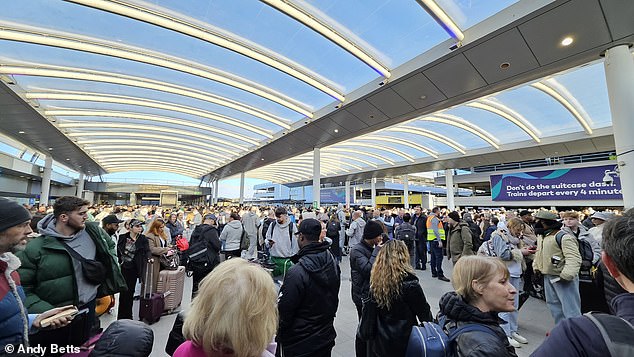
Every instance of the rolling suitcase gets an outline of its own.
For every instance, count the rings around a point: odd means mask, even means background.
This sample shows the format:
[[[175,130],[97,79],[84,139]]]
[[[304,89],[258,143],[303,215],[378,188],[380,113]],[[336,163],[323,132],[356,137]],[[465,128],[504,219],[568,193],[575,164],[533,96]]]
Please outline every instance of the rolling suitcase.
[[[162,293],[164,297],[164,310],[171,313],[180,306],[183,296],[185,273],[185,267],[180,266],[175,270],[164,270],[160,271],[157,287],[157,291]]]
[[[146,270],[146,276],[144,290],[140,299],[139,310],[139,318],[150,325],[159,320],[165,308],[164,297],[162,293],[152,293],[152,288],[153,274],[152,263],[148,263]]]

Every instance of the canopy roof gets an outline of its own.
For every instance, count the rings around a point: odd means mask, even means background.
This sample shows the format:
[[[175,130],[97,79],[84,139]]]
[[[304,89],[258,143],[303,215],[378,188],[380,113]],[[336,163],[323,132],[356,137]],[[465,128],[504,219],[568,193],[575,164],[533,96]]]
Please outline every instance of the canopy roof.
[[[541,145],[546,138],[574,134],[590,137],[609,134],[611,120],[600,52],[615,43],[632,38],[631,9],[619,9],[617,1],[506,1],[419,0],[403,1],[366,0],[360,1],[235,0],[227,1],[36,0],[6,2],[0,15],[0,77],[11,90],[0,94],[1,130],[53,155],[56,160],[88,174],[141,170],[173,172],[211,180],[247,171],[247,176],[287,182],[312,178],[312,147],[321,147],[321,175],[326,177],[482,153],[503,150],[509,144]],[[11,112],[16,100],[29,109]],[[498,48],[497,44],[521,43],[521,47]],[[541,28],[549,28],[553,33],[544,38]],[[558,41],[544,45],[534,39]],[[572,44],[559,44],[568,37]]]

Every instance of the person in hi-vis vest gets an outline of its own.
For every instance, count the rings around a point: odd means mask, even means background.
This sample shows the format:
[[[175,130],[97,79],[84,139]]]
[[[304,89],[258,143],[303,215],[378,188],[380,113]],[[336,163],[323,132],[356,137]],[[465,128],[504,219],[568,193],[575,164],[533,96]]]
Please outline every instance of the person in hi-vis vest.
[[[428,216],[426,223],[427,233],[427,239],[431,256],[431,265],[432,277],[437,278],[442,281],[451,281],[445,277],[442,269],[443,255],[443,250],[442,250],[446,240],[445,231],[440,216],[440,211],[439,207],[434,207],[432,210],[432,214]]]

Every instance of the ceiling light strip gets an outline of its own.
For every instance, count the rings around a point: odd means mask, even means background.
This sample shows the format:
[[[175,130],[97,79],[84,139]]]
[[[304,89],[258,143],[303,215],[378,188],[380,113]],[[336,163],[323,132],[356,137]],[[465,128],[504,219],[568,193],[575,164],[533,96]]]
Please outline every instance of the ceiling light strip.
[[[530,136],[532,139],[538,143],[541,141],[537,132],[527,120],[520,115],[509,108],[499,103],[497,103],[487,99],[481,99],[481,100],[468,103],[467,106],[488,111],[504,118],[517,126]]]
[[[120,149],[125,150],[129,149],[136,150],[148,150],[148,146],[138,145],[143,143],[136,139],[97,139],[83,140],[79,139],[76,144],[82,145],[85,150],[113,150]],[[181,144],[167,141],[153,140],[152,145],[153,150],[172,151],[176,151],[176,149],[183,149],[183,154],[186,152],[195,152],[200,153],[204,156],[208,156],[210,160],[221,162],[227,161],[214,157],[220,154],[209,149],[199,148],[198,146]],[[163,140],[169,140],[169,138],[163,138]],[[122,144],[124,146],[118,146],[118,144]]]
[[[384,131],[408,133],[429,138],[451,147],[453,149],[463,154],[466,154],[465,148],[452,139],[446,138],[439,134],[435,132],[420,128],[408,126],[399,126],[397,127],[389,128]]]
[[[369,135],[367,136],[359,137],[352,140],[363,140],[375,142],[384,142],[394,144],[407,146],[414,149],[422,152],[426,154],[435,158],[438,158],[438,153],[435,151],[427,147],[406,139],[381,136],[375,136]],[[387,145],[391,150],[395,150],[394,146]]]
[[[496,149],[499,149],[500,147],[498,140],[492,135],[483,129],[478,126],[459,117],[453,115],[443,114],[434,114],[434,116],[421,117],[414,120],[415,121],[425,121],[441,123],[459,128],[479,137],[480,138]]]
[[[0,73],[5,74],[16,74],[34,76],[40,76],[91,81],[125,85],[130,86],[155,90],[166,93],[170,93],[197,99],[234,109],[254,116],[269,122],[274,123],[281,122],[274,115],[251,106],[226,98],[210,93],[195,89],[147,78],[131,76],[108,72],[69,67],[51,66],[35,64],[33,65],[14,65],[0,64]],[[260,128],[258,134],[272,138],[271,133]],[[290,130],[290,125],[284,123],[283,127]]]
[[[378,150],[385,151],[385,148],[382,148],[374,144],[365,143],[352,140],[350,140],[341,144],[335,144],[337,147],[346,146],[361,147],[374,149]],[[410,162],[415,162],[413,157],[400,150],[390,147],[389,149],[396,155],[401,157]]]
[[[339,46],[368,65],[378,73],[384,77],[389,78],[391,74],[389,69],[378,61],[374,56],[353,41],[347,38],[342,34],[334,29],[334,27],[306,9],[295,3],[289,0],[260,0],[263,2],[310,28]]]
[[[190,19],[181,14],[173,15],[157,7],[145,7],[125,1],[91,0],[66,0],[141,21],[186,35],[219,46],[257,61],[274,68],[308,84],[340,101],[344,101],[344,95],[328,82],[329,81],[306,68],[266,48],[250,43],[234,34],[227,31],[214,28],[208,25],[196,24],[194,19]]]
[[[134,119],[154,122],[147,125],[159,125],[155,123],[174,124],[199,129],[208,132],[220,134],[225,140],[216,139],[210,136],[210,140],[225,144],[229,144],[226,140],[226,136],[232,137],[258,146],[258,141],[246,137],[206,125],[199,124],[195,122],[168,117],[164,117],[155,115],[132,112],[126,112],[103,110],[94,110],[74,108],[57,108],[43,111],[45,115],[58,117],[71,116],[76,117],[81,116],[98,117]],[[246,147],[235,144],[231,144],[229,145],[246,151]],[[100,121],[97,123],[104,123],[104,127],[108,127],[108,122]],[[162,125],[160,126],[168,128],[173,129],[173,127]],[[64,127],[67,122],[58,126]]]
[[[176,134],[181,135],[188,138],[192,137],[220,144],[216,149],[230,153],[234,153],[238,154],[239,152],[224,147],[231,147],[245,152],[247,148],[215,137],[196,133],[179,130],[174,128],[170,128],[155,126],[149,126],[121,123],[109,123],[97,122],[93,123],[83,122],[74,122],[66,121],[58,124],[58,127],[65,129],[95,129],[100,130],[105,128],[108,129],[125,129],[142,131],[159,132],[167,133],[171,135]]]
[[[87,37],[74,34],[51,31],[40,28],[32,29],[0,21],[0,39],[29,43],[109,56],[166,68],[218,82],[256,95],[281,105],[308,117],[313,118],[312,111],[305,105],[270,88],[238,76],[195,62],[142,48],[124,45],[120,43]]]
[[[27,92],[25,95],[27,99],[48,100],[90,101],[95,102],[121,104],[139,106],[179,112],[202,117],[241,128],[260,135],[262,129],[237,119],[212,112],[171,102],[164,102],[144,98],[116,95],[89,92],[85,93],[65,91],[45,91],[43,92]],[[258,145],[258,141],[253,138],[231,132],[226,130],[223,134],[231,136],[244,141]],[[168,117],[161,117],[174,121],[180,120],[189,123],[194,123],[196,122]]]
[[[164,135],[157,135],[148,133],[123,131],[105,132],[99,131],[101,132],[71,132],[66,134],[67,136],[75,138],[96,137],[110,137],[123,138],[130,137],[156,139],[164,139]],[[207,147],[213,150],[222,151],[232,155],[227,156],[229,157],[234,157],[237,152],[215,145],[209,144],[205,141],[197,141],[179,137],[177,141],[189,143],[193,145],[197,145]],[[152,146],[152,141],[147,141],[148,149]]]
[[[450,36],[458,41],[464,41],[464,34],[454,21],[448,15],[436,2],[435,0],[416,0],[419,5],[424,8],[427,13],[434,18],[437,23],[441,25]]]
[[[576,99],[568,90],[553,79],[534,83],[531,86],[545,93],[550,96],[566,108],[580,124],[587,134],[591,135],[593,131],[589,123],[591,121],[587,113]]]

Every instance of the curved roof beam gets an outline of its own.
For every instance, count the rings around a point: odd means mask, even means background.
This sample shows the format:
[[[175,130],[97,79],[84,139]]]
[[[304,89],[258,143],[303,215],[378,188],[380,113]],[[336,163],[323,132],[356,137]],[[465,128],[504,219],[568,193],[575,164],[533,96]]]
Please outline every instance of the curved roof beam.
[[[358,147],[362,147],[375,149],[385,151],[385,148],[379,148],[375,145],[370,144],[366,143],[350,140],[343,144],[334,144],[338,147],[341,147],[342,145]],[[412,156],[409,155],[402,151],[390,147],[389,150],[394,153],[394,154],[403,158],[408,161],[413,162],[415,161]]]
[[[0,39],[61,48],[119,58],[165,68],[211,80],[245,91],[269,100],[308,117],[313,118],[312,111],[305,105],[285,95],[265,86],[227,72],[196,62],[143,48],[126,45],[116,42],[63,32],[17,25],[9,22],[0,21]]]
[[[250,42],[230,32],[200,22],[181,14],[168,13],[168,11],[157,6],[143,6],[123,0],[67,0],[67,1],[87,6],[116,14],[180,33],[224,48],[274,68],[308,84],[340,101],[344,101],[344,96],[329,81],[299,64],[294,62],[271,50]]]
[[[160,165],[151,164],[145,165],[141,165],[133,166],[126,164],[120,165],[110,165],[106,170],[107,172],[112,173],[118,172],[137,171],[152,171],[167,172],[179,174],[195,178],[199,178],[205,174],[203,174],[196,171],[191,171],[184,169],[177,169],[164,167]]]
[[[349,172],[349,170],[344,169],[340,167],[329,162],[322,162],[320,166],[321,169],[325,168],[326,169],[331,171],[332,172],[336,172],[339,170],[343,170],[347,172]],[[302,164],[306,163],[306,161],[302,161],[302,159],[296,158],[292,158],[294,159],[284,160],[285,163],[291,163],[298,164],[296,163]],[[310,157],[310,161],[309,165],[312,169],[312,157]]]
[[[252,172],[263,173],[276,173],[280,175],[286,174],[287,172],[292,170],[294,172],[301,175],[312,175],[312,170],[305,168],[295,167],[297,168],[285,167],[278,167],[270,168],[266,167],[268,168],[260,168],[253,170],[250,171]]]
[[[241,128],[262,136],[273,137],[264,133],[264,129],[257,127],[237,119],[220,114],[171,102],[166,102],[137,97],[98,93],[65,91],[46,91],[42,92],[27,92],[25,95],[27,99],[46,100],[88,101],[104,103],[121,104],[139,106],[178,112],[202,117]],[[229,132],[225,132],[226,135],[232,136],[251,143],[258,144],[256,139],[241,135]],[[169,117],[162,117],[167,118],[172,122],[179,120],[189,123],[195,122]]]
[[[431,149],[427,147],[406,139],[389,137],[384,136],[372,135],[366,135],[368,136],[359,137],[352,140],[363,140],[375,142],[385,142],[395,144],[403,145],[425,153],[430,156],[438,159],[438,153]],[[387,145],[391,150],[396,150],[391,146]]]
[[[115,164],[119,163],[128,164],[145,164],[154,163],[158,164],[169,165],[164,159],[158,158],[144,158],[143,156],[139,156],[135,158],[120,157],[112,158],[106,158],[101,160],[97,160],[100,164],[106,167],[110,164]],[[186,168],[193,172],[208,172],[208,167],[205,167],[197,163],[191,162],[184,162],[183,166],[187,165]]]
[[[276,163],[266,166],[266,168],[272,167],[272,169],[287,170],[285,169],[296,170],[301,171],[306,173],[312,175],[313,171],[312,170],[312,164],[302,164],[290,162],[291,163],[286,163],[286,161]],[[337,172],[324,167],[321,167],[321,172],[325,174],[333,174]],[[259,169],[255,169],[254,171]]]
[[[174,128],[162,124],[176,124],[186,127],[198,129],[217,134],[222,138],[228,136],[253,145],[258,145],[257,141],[248,137],[225,130],[221,130],[212,126],[186,120],[149,114],[133,112],[128,112],[105,110],[98,110],[75,108],[56,108],[43,110],[45,115],[58,117],[69,116],[76,117],[81,116],[98,117],[117,118],[134,119],[152,122],[146,124],[156,125],[169,128]],[[101,120],[97,123],[117,123],[119,122],[105,121]],[[235,148],[244,148],[244,147],[236,145]],[[223,139],[220,143],[227,143]]]
[[[363,167],[358,165],[343,161],[340,156],[333,157],[331,156],[321,156],[320,159],[320,164],[323,163],[329,163],[334,165],[338,165],[343,168],[345,166],[353,168],[353,169],[362,170],[365,168]]]
[[[136,139],[79,139],[76,143],[82,146],[86,150],[115,150],[120,149],[125,150],[129,149],[144,150],[148,150],[148,146],[138,145],[143,143]],[[177,149],[181,149],[187,152],[195,152],[203,154],[211,160],[221,163],[227,161],[214,157],[219,155],[214,150],[200,148],[196,146],[179,144],[167,141],[162,141],[170,138],[161,138],[164,140],[153,140],[151,143],[153,150],[174,151]],[[112,145],[114,144],[121,144],[124,146]]]
[[[385,78],[389,78],[391,75],[390,70],[377,59],[377,56],[372,54],[361,46],[345,36],[341,32],[336,30],[336,27],[342,27],[331,19],[325,20],[325,14],[319,14],[316,9],[309,9],[305,4],[304,7],[289,0],[260,0],[263,2],[310,28],[348,52],[369,66]]]
[[[325,152],[320,152],[320,156],[337,158],[341,160],[348,160],[356,162],[361,163],[374,168],[378,168],[378,165],[370,161],[366,160],[356,157],[344,157],[338,154]]]
[[[31,76],[39,76],[90,81],[100,82],[130,86],[155,90],[166,93],[170,93],[201,100],[211,103],[223,106],[243,112],[283,127],[288,130],[291,126],[285,122],[286,120],[279,118],[272,114],[240,102],[226,98],[204,91],[147,78],[126,75],[110,72],[98,71],[73,67],[53,66],[37,64],[26,64],[16,65],[0,64],[0,74],[17,74]],[[272,138],[271,134],[260,128],[261,132],[266,132],[267,137]]]
[[[133,155],[142,151],[147,152],[148,148],[147,146],[135,146],[131,147],[126,145],[125,147],[119,148],[121,150],[116,150],[117,148],[109,147],[111,148],[103,148],[106,150],[96,149],[91,149],[84,146],[84,151],[88,152],[91,157],[96,157],[110,155]],[[182,157],[201,159],[205,161],[209,164],[210,162],[214,164],[220,162],[220,159],[212,158],[209,154],[205,155],[194,152],[188,152],[185,154],[178,152],[172,149],[170,150],[164,147],[158,147],[152,144],[151,151],[154,154],[158,154],[168,156],[175,156],[175,158],[184,158]]]
[[[261,178],[263,177],[270,180],[273,179],[278,182],[282,182],[303,181],[307,179],[303,176],[294,174],[287,173],[281,174],[273,172],[262,172],[258,171],[258,172],[253,171],[252,174],[256,174],[256,176],[252,176],[246,172],[245,176],[249,176],[257,178]]]
[[[549,95],[550,96],[566,108],[580,124],[587,134],[592,134],[593,130],[590,126],[591,120],[589,116],[582,106],[568,90],[554,79],[549,79],[544,81],[533,83],[531,86]]]
[[[407,126],[399,126],[397,127],[389,128],[384,131],[401,132],[408,133],[426,137],[439,142],[446,145],[463,154],[467,153],[466,152],[464,147],[455,141],[430,130],[415,127]]]
[[[394,161],[377,154],[370,152],[352,149],[344,149],[338,148],[328,147],[322,149],[321,153],[330,152],[348,153],[348,154],[352,153],[355,154],[368,156],[384,162],[391,165],[393,165],[396,163]]]
[[[415,119],[417,121],[427,121],[441,123],[453,126],[462,129],[471,133],[472,134],[477,136],[498,150],[500,146],[498,140],[492,135],[480,127],[457,116],[446,114],[435,114],[432,116],[428,116]]]
[[[424,8],[426,12],[436,20],[436,22],[442,26],[448,34],[459,42],[464,40],[464,35],[460,28],[457,25],[448,15],[436,2],[435,0],[416,0],[419,5]]]
[[[490,99],[481,99],[467,104],[467,106],[488,111],[504,118],[517,126],[521,129],[538,143],[541,141],[538,131],[524,118],[518,113],[506,106]]]
[[[112,153],[108,154],[102,153],[95,153],[92,157],[96,160],[102,162],[107,159],[124,158],[129,158],[131,161],[136,160],[143,161],[143,158],[156,158],[163,159],[167,162],[168,159],[177,159],[179,163],[187,163],[200,166],[209,167],[213,165],[213,163],[203,159],[192,157],[184,157],[181,155],[176,154],[158,153],[137,152],[135,153]]]
[[[103,132],[100,131],[96,132],[71,132],[66,134],[67,136],[76,138],[79,137],[106,137],[125,138],[129,137],[134,138],[163,139],[164,139],[164,135],[159,135],[142,132],[117,131],[109,132]],[[232,155],[227,156],[231,157],[237,153],[236,152],[225,148],[209,144],[207,142],[197,141],[179,137],[178,140],[181,142],[185,142],[194,145],[204,146],[209,148],[213,151],[222,151]],[[154,141],[148,141],[146,144],[151,145]],[[138,139],[135,143],[140,143]]]
[[[217,143],[223,146],[216,146],[218,150],[230,153],[236,153],[235,150],[231,151],[222,147],[224,146],[231,147],[240,150],[246,151],[248,147],[241,146],[228,141],[223,141],[222,139],[212,136],[208,136],[192,132],[189,132],[173,128],[157,126],[156,125],[151,127],[144,125],[122,123],[84,122],[77,122],[65,121],[58,124],[58,127],[65,129],[97,129],[97,130],[106,128],[111,129],[126,129],[143,131],[160,132],[181,135],[185,137],[192,137]]]

